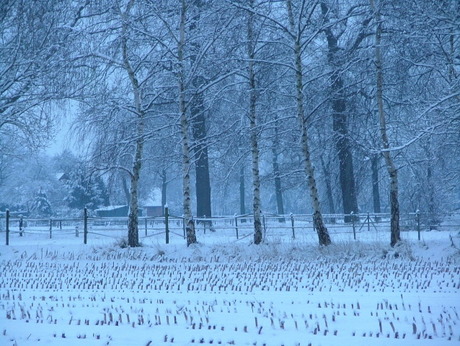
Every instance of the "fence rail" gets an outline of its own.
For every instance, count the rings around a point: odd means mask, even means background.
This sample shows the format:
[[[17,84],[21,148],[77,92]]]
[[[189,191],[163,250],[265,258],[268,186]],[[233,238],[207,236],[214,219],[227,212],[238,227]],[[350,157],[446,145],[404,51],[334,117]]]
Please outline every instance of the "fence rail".
[[[81,218],[52,218],[46,219],[14,217],[8,211],[0,214],[0,232],[5,232],[5,244],[9,246],[12,236],[25,237],[31,235],[52,239],[56,237],[83,238],[83,244],[87,244],[93,237],[121,238],[126,236],[128,221],[128,217],[90,217],[85,210]],[[368,235],[373,232],[377,234],[388,233],[390,229],[390,214],[323,214],[324,220],[331,236],[345,234],[352,240],[358,240],[366,231]],[[236,215],[230,216],[223,216],[208,218],[194,218],[196,231],[202,236],[219,238],[223,241],[232,239],[238,241],[250,237],[253,233],[253,216],[249,214],[245,215]],[[295,214],[283,215],[263,214],[262,221],[264,238],[282,237],[295,240],[308,234],[313,237],[316,233],[313,224],[313,218],[311,214]],[[139,235],[141,239],[156,238],[167,244],[172,240],[185,237],[185,228],[183,216],[170,215],[166,207],[164,217],[139,217]],[[445,215],[441,218],[434,218],[427,214],[416,212],[401,215],[400,222],[401,232],[417,232],[417,239],[421,240],[421,232],[428,230],[445,230],[460,229],[460,213]]]

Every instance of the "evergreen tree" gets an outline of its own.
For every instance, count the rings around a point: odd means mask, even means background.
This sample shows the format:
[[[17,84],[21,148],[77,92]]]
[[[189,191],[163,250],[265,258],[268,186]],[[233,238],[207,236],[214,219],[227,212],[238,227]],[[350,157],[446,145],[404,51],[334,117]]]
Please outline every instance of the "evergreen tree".
[[[109,204],[109,199],[106,186],[102,178],[100,177],[93,178],[85,174],[82,170],[77,170],[79,171],[70,174],[70,178],[67,182],[69,193],[65,200],[66,200],[68,207],[74,209],[81,209],[86,208],[94,210],[102,206],[105,206]]]
[[[33,200],[32,203],[31,208],[30,206],[31,215],[39,217],[48,217],[52,215],[53,214],[51,205],[45,192],[40,188]]]

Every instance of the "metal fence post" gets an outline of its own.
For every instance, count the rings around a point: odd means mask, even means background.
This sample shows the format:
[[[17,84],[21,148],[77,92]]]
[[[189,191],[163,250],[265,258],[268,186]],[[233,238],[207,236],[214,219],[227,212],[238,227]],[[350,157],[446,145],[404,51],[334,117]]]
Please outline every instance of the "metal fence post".
[[[6,244],[8,247],[9,243],[9,232],[10,232],[9,228],[10,212],[8,208],[6,211]]]
[[[239,236],[238,223],[237,215],[235,213],[234,217],[235,225],[236,234],[236,238],[239,239]]]
[[[166,204],[164,208],[165,224],[165,228],[166,240],[165,238],[166,244],[169,244],[169,209],[167,205]]]
[[[354,213],[353,211],[350,213],[352,221],[353,232],[354,240],[356,240],[356,236],[355,221]]]
[[[147,216],[145,219],[145,235],[147,238],[148,232],[148,225]]]
[[[88,226],[88,215],[87,208],[84,208],[84,225],[84,242],[85,246],[87,244]]]
[[[183,234],[183,238],[186,239],[186,223],[185,216],[183,213],[182,218]]]
[[[418,209],[416,212],[416,216],[417,230],[418,238],[419,242],[421,240],[420,225],[420,212]]]
[[[291,224],[292,230],[292,238],[295,239],[295,234],[294,219],[293,213],[290,213]]]
[[[52,239],[52,233],[53,229],[52,226],[53,228],[52,224],[52,220],[50,217],[49,224],[49,238]]]
[[[266,235],[266,221],[265,214],[262,214],[262,221],[264,234],[263,235],[263,239],[265,239]]]
[[[367,216],[368,231],[369,233],[370,231],[370,213],[368,213]]]
[[[20,237],[22,237],[24,233],[24,220],[22,215],[20,215],[19,226],[19,233]]]

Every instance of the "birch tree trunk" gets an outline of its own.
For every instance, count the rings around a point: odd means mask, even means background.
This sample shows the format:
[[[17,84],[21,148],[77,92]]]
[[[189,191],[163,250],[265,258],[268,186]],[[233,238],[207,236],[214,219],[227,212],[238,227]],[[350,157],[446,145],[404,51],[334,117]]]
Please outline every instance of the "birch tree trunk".
[[[142,166],[142,159],[144,140],[145,115],[142,107],[141,94],[138,80],[129,60],[128,51],[127,22],[128,24],[127,16],[133,4],[133,1],[129,1],[126,12],[122,14],[123,24],[121,41],[123,61],[124,68],[128,75],[132,88],[134,100],[134,105],[136,117],[136,131],[135,150],[131,173],[130,199],[128,221],[128,245],[131,247],[137,247],[141,244],[139,242],[138,221],[138,213],[139,209],[138,200],[138,190],[140,174]]]
[[[400,215],[400,211],[398,195],[398,173],[391,155],[386,123],[383,101],[383,68],[381,50],[382,22],[380,11],[376,6],[374,0],[370,0],[370,4],[374,14],[377,27],[376,26],[375,41],[375,55],[376,77],[376,99],[378,110],[381,137],[383,148],[383,154],[390,179],[390,189],[391,227],[391,236],[390,245],[393,247],[401,240],[400,235],[400,227],[399,223]]]
[[[301,39],[301,32],[295,30],[296,26],[292,9],[292,0],[286,0],[289,23],[291,31],[294,36],[295,72],[296,78],[296,90],[297,116],[300,128],[301,136],[301,144],[303,156],[303,162],[313,209],[313,220],[315,229],[317,233],[320,245],[326,246],[332,243],[327,229],[324,223],[320,207],[319,197],[316,182],[314,175],[314,169],[311,160],[306,120],[304,115],[303,102],[304,104],[303,87],[302,53],[300,41]]]
[[[252,166],[253,192],[253,204],[254,226],[254,243],[259,245],[262,241],[261,203],[260,194],[260,184],[259,161],[258,134],[256,115],[256,104],[257,100],[256,89],[256,80],[254,68],[255,49],[254,22],[254,14],[248,12],[247,35],[248,42],[247,47],[247,51],[249,60],[248,67],[249,95],[249,107],[250,135],[251,148]],[[252,9],[254,5],[254,0],[251,0],[249,5]]]
[[[187,246],[189,246],[197,242],[194,222],[192,213],[191,202],[191,184],[190,180],[191,158],[189,131],[189,123],[187,117],[185,94],[186,90],[185,81],[185,65],[184,58],[185,36],[186,11],[187,9],[186,0],[181,0],[181,6],[180,27],[178,47],[178,57],[179,69],[178,73],[179,87],[179,104],[180,124],[182,144],[182,167],[183,189],[183,205],[184,221],[186,230]]]

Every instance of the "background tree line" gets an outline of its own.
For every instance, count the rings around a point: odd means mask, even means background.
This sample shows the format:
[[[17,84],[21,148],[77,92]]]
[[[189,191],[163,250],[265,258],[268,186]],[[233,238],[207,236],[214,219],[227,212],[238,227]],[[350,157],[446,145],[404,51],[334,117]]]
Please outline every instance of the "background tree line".
[[[76,119],[72,131],[84,149],[85,170],[73,171],[75,180],[83,187],[85,181],[100,179],[107,187],[107,196],[94,197],[107,203],[117,200],[130,205],[128,236],[130,246],[138,246],[137,217],[141,199],[149,196],[153,186],[161,187],[163,204],[168,202],[186,219],[188,244],[196,243],[193,216],[209,217],[215,214],[250,213],[254,215],[254,243],[261,243],[260,212],[284,213],[289,212],[312,213],[320,244],[327,245],[331,242],[321,214],[338,212],[350,215],[343,221],[348,222],[359,212],[392,212],[392,246],[399,242],[399,212],[427,211],[436,223],[442,210],[458,209],[460,164],[460,87],[460,6],[457,1],[303,0],[268,1],[250,0],[197,0],[37,1],[5,0],[0,6],[0,113],[1,187],[3,197],[10,186],[7,177],[15,163],[25,152],[45,146],[68,102],[76,106]]]

